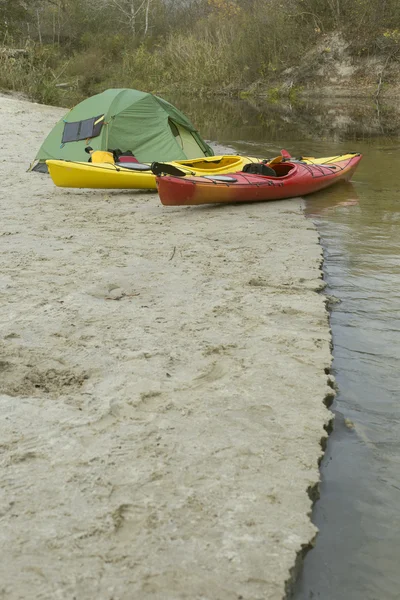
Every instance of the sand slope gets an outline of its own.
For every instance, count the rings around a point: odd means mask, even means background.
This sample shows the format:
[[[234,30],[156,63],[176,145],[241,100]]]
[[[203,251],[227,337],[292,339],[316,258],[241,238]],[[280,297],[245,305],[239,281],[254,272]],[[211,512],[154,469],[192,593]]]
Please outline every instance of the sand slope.
[[[319,480],[317,463],[330,414],[322,400],[331,392],[324,369],[330,367],[330,336],[323,296],[315,292],[321,287],[321,251],[313,224],[304,218],[299,200],[241,206],[164,208],[154,193],[61,190],[47,176],[25,172],[44,136],[65,111],[9,98],[0,98],[1,138],[1,357],[1,528],[0,599],[130,600],[134,599],[247,600],[282,599],[298,553],[316,533],[309,519],[311,503],[307,490]]]

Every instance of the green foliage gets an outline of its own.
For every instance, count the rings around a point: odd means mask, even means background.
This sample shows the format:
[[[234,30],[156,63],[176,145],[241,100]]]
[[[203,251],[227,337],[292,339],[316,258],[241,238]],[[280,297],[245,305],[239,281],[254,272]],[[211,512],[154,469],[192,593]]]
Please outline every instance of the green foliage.
[[[267,99],[269,103],[273,104],[278,103],[280,96],[280,90],[277,86],[273,88],[269,88],[267,91]]]
[[[27,54],[15,57],[0,56],[0,87],[5,90],[22,91],[31,99],[46,104],[57,104],[59,100],[59,91],[56,86],[57,78],[57,73],[54,69],[60,67],[59,58],[51,47],[42,47],[32,46],[27,48]]]
[[[149,91],[155,91],[161,87],[164,81],[168,78],[168,74],[164,72],[163,63],[160,59],[161,53],[157,52],[150,52],[143,44],[134,50],[125,52],[120,63],[116,68],[112,78],[115,85],[120,81],[124,86],[136,89],[143,89]]]
[[[298,104],[302,101],[299,98],[303,90],[303,86],[293,86],[289,91],[289,99],[292,104]]]
[[[132,87],[154,91],[184,89],[187,93],[236,95],[256,82],[266,84],[273,91],[282,70],[300,63],[302,57],[324,33],[338,31],[350,40],[355,54],[362,55],[375,52],[396,57],[400,49],[400,2],[396,0],[264,0],[155,0],[95,0],[0,0],[0,29],[5,47],[28,47],[28,55],[15,58],[0,57],[0,85],[4,88],[17,89],[42,102],[70,103],[111,86]],[[277,98],[275,92],[270,91],[271,99]],[[329,54],[331,49],[326,47],[324,52]]]
[[[5,40],[7,36],[18,35],[20,28],[21,21],[22,21],[28,16],[28,11],[26,3],[21,0],[0,0],[0,39]]]

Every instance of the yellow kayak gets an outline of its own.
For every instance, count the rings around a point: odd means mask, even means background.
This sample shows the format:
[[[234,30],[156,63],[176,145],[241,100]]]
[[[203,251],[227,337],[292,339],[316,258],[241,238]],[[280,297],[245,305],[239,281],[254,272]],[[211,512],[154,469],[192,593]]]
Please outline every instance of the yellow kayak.
[[[59,160],[47,160],[46,163],[53,182],[59,187],[105,189],[156,189],[156,179],[150,168],[150,164],[147,165],[148,170],[135,170],[146,167],[135,163],[127,163],[130,167],[106,162],[98,163],[74,162]],[[260,162],[258,158],[233,155],[223,155],[171,162],[166,164],[175,166],[191,175],[216,175],[241,171],[246,164]]]

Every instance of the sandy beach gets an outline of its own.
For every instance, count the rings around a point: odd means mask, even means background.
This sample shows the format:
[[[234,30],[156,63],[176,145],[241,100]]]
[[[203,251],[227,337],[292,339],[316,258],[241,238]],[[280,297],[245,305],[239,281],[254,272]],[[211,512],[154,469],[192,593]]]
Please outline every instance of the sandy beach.
[[[322,255],[317,232],[304,215],[301,199],[260,204],[164,208],[155,193],[56,189],[49,176],[26,172],[46,134],[66,111],[4,96],[0,98],[1,240],[0,310],[1,528],[0,598],[7,600],[278,600],[289,597],[299,558],[317,534],[310,520],[312,497],[319,480],[318,464],[331,415],[323,401],[333,393],[327,375],[331,362],[329,327],[320,268]]]

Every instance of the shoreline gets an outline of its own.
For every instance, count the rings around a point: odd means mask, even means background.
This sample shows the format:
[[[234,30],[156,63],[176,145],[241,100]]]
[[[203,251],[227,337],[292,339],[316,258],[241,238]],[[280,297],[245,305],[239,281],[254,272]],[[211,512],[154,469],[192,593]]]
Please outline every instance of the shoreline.
[[[288,597],[302,554],[310,547],[317,532],[309,517],[319,481],[318,465],[333,415],[326,407],[333,395],[329,373],[331,362],[329,317],[322,293],[322,251],[316,229],[303,215],[301,199],[256,204],[166,209],[154,193],[58,189],[47,176],[25,172],[44,137],[66,110],[14,99],[0,96],[0,108],[6,131],[2,137],[2,230],[4,269],[1,279],[2,357],[3,380],[1,386],[5,488],[3,538],[10,550],[1,567],[2,588],[10,600],[54,597],[107,600],[156,599],[281,599]]]

